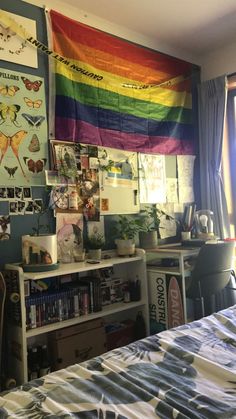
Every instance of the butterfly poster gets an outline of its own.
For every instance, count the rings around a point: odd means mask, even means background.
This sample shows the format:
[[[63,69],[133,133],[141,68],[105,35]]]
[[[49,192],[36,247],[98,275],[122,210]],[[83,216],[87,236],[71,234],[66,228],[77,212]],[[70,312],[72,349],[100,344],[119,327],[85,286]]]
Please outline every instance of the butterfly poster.
[[[0,169],[1,185],[11,186],[20,185],[24,186],[29,185],[36,186],[45,184],[45,171],[48,167],[48,143],[45,95],[44,79],[40,77],[22,73],[2,69],[0,73]]]
[[[2,60],[11,62],[35,68],[39,67],[38,66],[37,49],[32,46],[25,40],[19,37],[10,27],[6,27],[0,23],[0,59]],[[10,18],[14,20],[18,24],[24,28],[35,38],[37,38],[36,33],[36,21],[31,19],[14,14],[8,13]]]

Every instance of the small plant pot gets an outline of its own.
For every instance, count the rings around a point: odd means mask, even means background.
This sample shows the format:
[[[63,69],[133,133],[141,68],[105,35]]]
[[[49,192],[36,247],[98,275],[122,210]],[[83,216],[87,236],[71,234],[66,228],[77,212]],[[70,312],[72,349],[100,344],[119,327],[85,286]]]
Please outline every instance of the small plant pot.
[[[135,252],[135,244],[133,240],[134,239],[129,239],[125,240],[121,239],[117,239],[116,238],[115,243],[117,246],[117,254],[120,256],[129,256],[134,254]]]
[[[140,247],[144,249],[153,248],[157,247],[158,241],[157,235],[157,231],[155,230],[147,232],[139,232],[139,235]]]
[[[88,252],[88,258],[91,259],[97,260],[101,260],[102,250],[100,249],[89,249]]]

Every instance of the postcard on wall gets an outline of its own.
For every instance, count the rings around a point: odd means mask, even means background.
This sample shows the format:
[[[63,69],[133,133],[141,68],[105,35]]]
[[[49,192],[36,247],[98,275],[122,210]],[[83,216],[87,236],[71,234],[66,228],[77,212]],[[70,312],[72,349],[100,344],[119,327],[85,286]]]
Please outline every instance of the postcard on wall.
[[[80,147],[80,144],[66,141],[54,140],[50,140],[50,148],[52,160],[53,169],[59,171],[60,174],[65,173],[67,174],[67,177],[73,178],[76,173],[81,173]]]
[[[0,215],[0,240],[6,240],[10,239],[10,216],[8,215]]]
[[[100,217],[100,196],[99,175],[97,169],[82,169],[82,175],[80,187],[80,197],[83,203],[83,212],[85,217],[87,221],[99,221]]]
[[[0,29],[1,33],[0,42],[0,59],[6,61],[31,67],[36,68],[38,67],[38,62],[37,49],[29,44],[28,42],[20,37],[9,27],[3,26],[0,21]],[[36,21],[31,19],[7,12],[10,18],[14,20],[18,24],[24,28],[35,38],[37,38],[36,29]]]
[[[176,178],[166,178],[166,199],[168,203],[178,203],[178,183]]]
[[[106,148],[98,147],[98,158],[100,170],[103,172],[103,185],[117,187],[134,187],[134,183],[137,182],[138,177],[137,162],[137,153],[128,151],[115,149],[111,148]]]
[[[2,185],[15,186],[16,182],[22,186],[31,185],[45,185],[45,178],[44,171],[48,165],[48,142],[44,79],[42,78],[19,72],[2,69],[0,73],[0,176]]]
[[[103,237],[105,236],[104,223],[104,217],[102,216],[100,216],[100,221],[89,221],[87,224],[88,236],[95,235],[102,235]]]
[[[139,162],[140,196],[140,203],[166,203],[166,185],[165,162],[165,157],[162,155],[153,155],[139,153]]]

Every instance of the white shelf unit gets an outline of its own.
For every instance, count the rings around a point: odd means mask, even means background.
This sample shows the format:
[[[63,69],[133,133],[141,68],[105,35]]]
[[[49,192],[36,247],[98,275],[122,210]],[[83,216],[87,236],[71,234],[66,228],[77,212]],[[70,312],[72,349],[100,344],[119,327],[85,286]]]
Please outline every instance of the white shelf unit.
[[[188,320],[186,300],[186,280],[191,274],[191,267],[186,263],[188,260],[196,258],[198,254],[200,249],[199,247],[190,248],[183,248],[179,242],[175,244],[171,244],[160,246],[156,248],[152,249],[146,249],[147,267],[147,273],[148,281],[151,273],[156,274],[165,274],[176,275],[181,276],[181,281],[183,293],[183,302],[184,320],[186,324]],[[159,262],[164,259],[173,260],[177,262],[175,266],[165,266],[164,263],[159,267]]]
[[[96,264],[91,264],[84,262],[61,264],[58,269],[52,271],[32,273],[34,272],[24,272],[20,265],[10,264],[5,265],[5,270],[11,270],[18,271],[18,275],[20,298],[21,326],[13,324],[9,325],[9,331],[8,338],[11,349],[9,352],[10,360],[10,375],[15,378],[18,385],[28,381],[27,352],[27,348],[31,342],[36,343],[40,343],[45,339],[50,332],[98,318],[103,318],[107,321],[121,321],[128,317],[134,320],[138,312],[141,310],[145,321],[147,336],[149,332],[148,292],[147,288],[146,257],[144,249],[136,249],[136,255],[132,257],[117,257],[109,253],[109,259],[102,260]],[[120,277],[125,281],[137,278],[140,280],[141,298],[139,301],[132,301],[128,303],[123,302],[119,302],[104,306],[101,311],[95,312],[66,320],[31,329],[26,330],[25,284],[27,280],[36,281],[40,279],[51,278],[74,273],[81,274],[96,270],[112,267],[114,272],[114,277]]]

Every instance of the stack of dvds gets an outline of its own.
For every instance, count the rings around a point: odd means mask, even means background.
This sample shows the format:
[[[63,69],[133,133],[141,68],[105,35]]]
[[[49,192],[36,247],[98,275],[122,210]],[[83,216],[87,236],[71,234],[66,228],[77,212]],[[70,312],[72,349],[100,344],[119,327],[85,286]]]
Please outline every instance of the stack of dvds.
[[[100,279],[95,277],[84,277],[78,281],[72,281],[61,285],[60,289],[53,291],[34,292],[25,298],[26,314],[26,326],[27,330],[47,325],[53,323],[62,321],[83,315],[87,315],[90,313],[99,311],[102,309],[101,298],[101,292]]]

